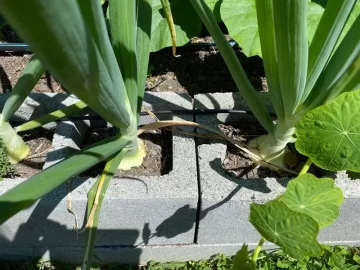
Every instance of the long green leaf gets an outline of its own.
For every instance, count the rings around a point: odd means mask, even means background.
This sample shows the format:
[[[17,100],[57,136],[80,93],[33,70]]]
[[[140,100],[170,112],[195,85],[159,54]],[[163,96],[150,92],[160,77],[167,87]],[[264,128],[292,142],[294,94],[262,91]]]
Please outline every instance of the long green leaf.
[[[330,56],[340,36],[350,14],[357,0],[328,0],[325,11],[321,19],[309,49],[308,74],[306,88],[301,101],[305,100],[311,91],[329,59]]]
[[[273,6],[275,29],[276,47],[278,60],[279,74],[279,79],[282,96],[284,103],[285,118],[292,116],[301,100],[305,87],[307,72],[308,49],[307,22],[307,1],[301,0],[293,0],[289,1],[277,0],[273,0]]]
[[[118,64],[122,73],[133,114],[137,113],[137,67],[136,44],[137,30],[136,12],[137,0],[124,0],[120,1],[116,0],[109,0],[109,11],[110,23],[112,46],[116,56]]]
[[[281,92],[279,80],[278,64],[276,48],[275,31],[274,27],[273,8],[272,1],[268,1],[256,0],[256,9],[257,13],[258,27],[260,38],[262,55],[266,74],[267,82],[269,89],[269,94],[275,111],[277,115],[278,119],[283,119],[284,115],[284,107]]]
[[[104,36],[105,22],[102,15],[100,1],[77,1],[59,0],[50,2],[46,0],[23,1],[19,0],[0,0],[0,11],[15,30],[31,47],[44,66],[48,70],[70,91],[76,95],[109,122],[118,127],[124,129],[131,125],[133,120],[129,114],[131,108],[128,99],[124,85],[109,39]],[[29,16],[29,14],[36,14],[36,16]],[[88,8],[83,7],[89,4]]]
[[[348,92],[353,90],[357,90],[356,88],[357,86],[360,82],[360,55],[358,55],[358,56],[343,74],[338,80],[329,90],[325,100],[324,103],[327,103],[341,94],[345,92]]]
[[[100,213],[102,202],[105,196],[106,191],[114,174],[115,174],[121,161],[127,152],[127,149],[122,149],[120,152],[114,155],[108,160],[102,173],[89,191],[88,196],[87,219],[91,218],[90,225],[87,231],[87,242],[85,250],[83,262],[82,269],[90,270],[91,265],[93,256],[97,228],[99,220]],[[93,216],[90,214],[93,210],[95,206],[95,211]],[[98,201],[96,201],[97,197],[98,195]]]
[[[137,68],[138,80],[137,78],[138,88],[138,98],[137,110],[138,118],[140,115],[142,102],[145,90],[146,79],[148,68],[150,48],[151,38],[152,14],[152,9],[150,4],[150,0],[138,0],[137,7],[137,35],[136,52],[138,64]]]
[[[308,110],[316,107],[323,104],[324,101],[327,100],[330,95],[334,97],[333,94],[330,94],[330,89],[335,90],[332,87],[339,79],[344,73],[347,69],[351,74],[354,70],[352,69],[357,67],[356,64],[349,70],[349,67],[358,60],[355,60],[359,57],[360,51],[360,37],[359,33],[360,25],[360,16],[358,16],[348,32],[339,46],[331,58],[325,69],[319,78],[311,93],[305,102],[304,109]],[[349,89],[344,91],[349,91],[353,89]]]
[[[267,131],[269,134],[273,134],[274,130],[274,125],[266,108],[260,99],[257,93],[251,84],[244,71],[233,50],[221,31],[212,12],[204,2],[203,0],[190,0],[194,8],[210,33],[214,39],[219,50],[241,94],[249,107],[261,124]]]
[[[34,54],[23,71],[20,76],[5,104],[2,113],[4,121],[8,122],[9,120],[19,108],[41,77],[45,71],[41,63],[37,57]]]
[[[0,225],[5,221],[20,211],[30,206],[42,197],[60,185],[67,181],[71,177],[80,173],[100,162],[127,146],[131,138],[125,136],[121,137],[116,136],[101,141],[95,145],[78,152],[72,156],[54,165],[31,177],[4,194],[0,196]]]
[[[76,103],[50,113],[37,118],[33,120],[27,122],[21,125],[14,128],[16,132],[21,132],[37,128],[51,122],[53,122],[77,112],[87,107],[87,106],[84,102],[80,101],[76,102]]]

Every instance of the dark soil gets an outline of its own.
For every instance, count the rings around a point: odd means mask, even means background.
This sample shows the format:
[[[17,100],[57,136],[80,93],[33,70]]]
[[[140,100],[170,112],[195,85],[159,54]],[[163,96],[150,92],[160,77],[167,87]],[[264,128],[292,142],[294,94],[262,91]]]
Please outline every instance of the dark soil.
[[[146,90],[156,92],[171,91],[177,93],[188,93],[192,96],[199,93],[230,92],[238,92],[237,87],[219,52],[213,48],[209,50],[204,50],[189,52],[183,52],[180,57],[174,58],[169,50],[161,51],[150,55],[149,74],[146,83]],[[0,93],[9,93],[16,83],[31,55],[27,55],[21,56],[8,53],[0,55]],[[235,51],[242,64],[249,78],[257,91],[267,91],[267,85],[264,76],[263,64],[260,57],[252,57],[248,58],[242,54],[240,50]],[[66,93],[66,91],[50,74],[45,73],[32,91],[36,92]]]
[[[283,171],[277,172],[261,166],[259,167],[248,158],[242,154],[238,148],[229,142],[227,144],[227,151],[222,165],[225,171],[234,176],[249,179],[269,177],[294,177],[294,175]],[[219,125],[219,127],[223,133],[236,140],[246,143],[255,137],[266,134],[266,132],[259,123],[243,119],[245,120],[235,124]],[[307,158],[296,152],[294,146],[290,143],[290,153],[286,156],[286,161],[288,168],[294,171],[299,172],[305,163]],[[319,177],[326,175],[323,170],[313,165],[310,169],[309,172]]]
[[[25,55],[21,56],[17,55],[12,55],[9,53],[0,55],[0,93],[6,93],[10,92],[15,85],[21,73],[30,59],[32,55]],[[63,87],[49,74],[45,73],[36,85],[33,90],[35,92],[41,92],[62,93],[66,93]]]
[[[4,20],[0,15],[0,44],[1,42],[12,43],[20,43],[22,42],[20,38],[18,36]]]
[[[28,158],[24,160],[15,166],[15,171],[12,177],[16,177],[27,178],[41,171],[46,160],[47,153],[52,146],[52,140],[54,131],[50,131],[40,128],[32,130],[22,133],[21,135],[25,142],[29,145],[31,150]]]
[[[118,170],[114,175],[120,177],[127,176],[125,177],[144,176],[159,176],[167,174],[172,170],[172,135],[170,131],[162,130],[155,130],[150,132],[146,132],[139,136],[144,141],[147,151],[147,155],[144,160],[143,164],[139,167],[133,168],[128,171],[124,171]],[[113,135],[115,131],[113,128],[97,128],[91,130],[84,143],[83,147],[85,147]],[[81,175],[94,177],[98,176],[102,171],[106,163],[103,162],[86,171]]]
[[[238,90],[232,77],[219,52],[213,48],[209,50],[203,50],[195,52],[187,52],[181,53],[181,56],[176,58],[168,51],[155,53],[150,56],[149,75],[146,86],[147,90],[156,92],[171,91],[178,93],[182,93],[186,92],[193,96],[199,93],[230,92],[237,92]],[[261,91],[266,91],[267,87],[262,60],[260,57],[247,57],[239,50],[235,50],[237,56],[243,66],[245,71],[256,90]]]

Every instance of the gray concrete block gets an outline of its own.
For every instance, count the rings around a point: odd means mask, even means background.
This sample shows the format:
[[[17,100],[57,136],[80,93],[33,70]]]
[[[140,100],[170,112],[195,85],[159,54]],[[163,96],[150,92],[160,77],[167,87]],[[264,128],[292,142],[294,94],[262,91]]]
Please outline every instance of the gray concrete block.
[[[239,110],[250,111],[248,106],[244,100],[241,96],[237,91],[236,93],[213,93],[199,94],[195,95],[194,99],[194,103],[195,109],[234,109]],[[213,126],[219,123],[229,123],[238,121],[245,118],[250,119],[255,119],[251,114],[239,113],[230,114],[228,113],[217,113],[219,114],[199,115],[196,116],[203,122],[200,123],[207,124]],[[267,108],[269,112],[273,112],[272,104],[271,104],[269,96],[267,92],[259,92],[258,94],[260,98],[263,102]],[[206,123],[202,121],[208,121]]]
[[[98,229],[96,245],[101,249],[126,246],[133,247],[138,246],[191,244],[194,240],[198,194],[195,146],[193,139],[174,134],[172,139],[173,167],[169,174],[158,177],[152,176],[142,176],[134,178],[114,178],[109,187],[102,208]],[[67,203],[68,185],[65,183],[43,198],[33,206],[19,213],[0,226],[0,255],[43,256],[50,254],[52,258],[56,258],[57,251],[66,250],[73,248],[82,252],[85,245],[85,234],[77,235],[74,229],[74,216],[67,211]],[[76,123],[62,122],[56,127],[52,149],[48,155],[46,167],[53,165],[71,153],[74,149],[78,149],[89,125],[78,121]],[[77,215],[79,226],[83,225],[86,208],[87,193],[96,179],[81,177],[74,177],[71,181],[72,190],[70,194],[73,210]],[[175,108],[192,109],[191,99],[189,96],[161,93],[163,94],[145,94],[145,101],[153,110],[165,110]],[[0,185],[0,193],[4,192],[25,179],[5,179]],[[192,114],[174,117],[176,119],[192,120]],[[71,253],[62,257],[66,261],[71,261]]]
[[[62,108],[75,103],[79,100],[75,96],[70,94],[54,93],[31,93],[25,100],[19,109],[11,119],[12,120],[24,120],[26,121],[34,119],[43,115]],[[0,94],[0,109],[2,110],[7,98],[8,98],[9,94]],[[42,127],[48,129],[52,129],[56,127],[56,123],[50,123]],[[89,109],[85,111],[90,114],[91,110]]]
[[[224,244],[255,243],[259,241],[260,236],[248,220],[250,210],[249,206],[251,202],[263,203],[277,197],[285,191],[284,183],[288,182],[287,178],[277,179],[273,178],[255,179],[246,179],[233,177],[225,173],[221,164],[225,157],[227,147],[225,143],[213,142],[209,144],[198,145],[199,174],[201,187],[201,210],[198,235],[198,243],[206,245],[211,244]],[[319,241],[329,244],[360,245],[360,232],[356,221],[360,216],[360,182],[349,180],[345,172],[338,172],[335,176],[336,183],[343,191],[345,198],[339,217],[334,224],[321,230]],[[235,96],[238,109],[247,109],[244,103],[236,94],[226,93],[224,94],[209,94],[199,95],[195,97],[196,108],[232,108],[235,103],[231,96]],[[216,115],[197,115],[195,120],[199,123],[209,125],[215,128],[220,123],[241,121],[242,115],[230,116],[226,114]]]
[[[221,161],[225,158],[226,148],[225,144],[213,143],[215,144],[205,144],[198,146],[199,162],[202,199],[202,211],[200,217],[198,240],[199,244],[255,243],[259,240],[259,234],[248,220],[250,211],[249,206],[251,202],[264,203],[275,198],[285,191],[284,183],[288,180],[286,178],[278,179],[273,178],[255,179],[246,179],[233,177],[225,174],[221,166]],[[341,207],[340,216],[334,224],[321,230],[319,237],[319,242],[331,244],[360,245],[360,231],[358,230],[357,217],[360,217],[360,183],[348,179],[345,172],[340,172],[336,174],[336,185],[342,189],[345,197],[344,203]]]
[[[179,261],[198,260],[204,259],[220,253],[227,254],[234,254],[238,251],[242,244],[201,245],[197,244],[187,244],[183,245],[164,245],[142,246],[135,247],[113,246],[98,246],[95,248],[94,263],[98,265],[114,263],[123,264],[143,265],[150,261],[163,262]],[[0,258],[19,260],[32,259],[41,256],[43,261],[67,261],[77,265],[81,265],[83,257],[83,248],[79,247],[27,248],[9,248],[4,250],[3,254],[0,254]],[[265,243],[263,246],[264,249],[273,249],[275,246],[270,243]],[[253,249],[257,243],[253,243],[249,245],[249,249]],[[15,252],[20,255],[14,256]],[[130,230],[128,233],[133,234]]]

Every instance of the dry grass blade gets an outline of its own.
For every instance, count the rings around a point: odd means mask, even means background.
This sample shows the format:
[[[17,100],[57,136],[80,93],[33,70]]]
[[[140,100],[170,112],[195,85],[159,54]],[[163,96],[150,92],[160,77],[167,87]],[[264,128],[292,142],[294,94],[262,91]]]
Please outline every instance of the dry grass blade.
[[[270,162],[266,161],[261,157],[257,155],[248,149],[246,144],[235,140],[225,135],[221,132],[210,127],[193,122],[189,121],[183,121],[170,120],[166,121],[160,121],[153,123],[148,124],[144,126],[139,129],[137,134],[139,135],[146,131],[154,129],[163,128],[173,126],[188,126],[200,128],[211,132],[228,141],[233,144],[242,151],[250,157],[265,163],[270,167],[277,170],[282,170],[289,173],[294,175],[298,175],[298,173],[289,169],[275,165]]]

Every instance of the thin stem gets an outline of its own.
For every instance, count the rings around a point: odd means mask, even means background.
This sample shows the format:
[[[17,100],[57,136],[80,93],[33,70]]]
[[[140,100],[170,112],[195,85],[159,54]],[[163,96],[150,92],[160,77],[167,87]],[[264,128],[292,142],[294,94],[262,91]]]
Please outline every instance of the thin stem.
[[[312,164],[312,161],[309,157],[308,159],[301,170],[299,174],[300,175],[307,173],[307,172]]]
[[[265,240],[266,239],[262,237],[259,242],[253,253],[252,257],[252,261],[256,266],[256,262],[258,258],[258,256],[262,248],[263,243],[264,245]]]

